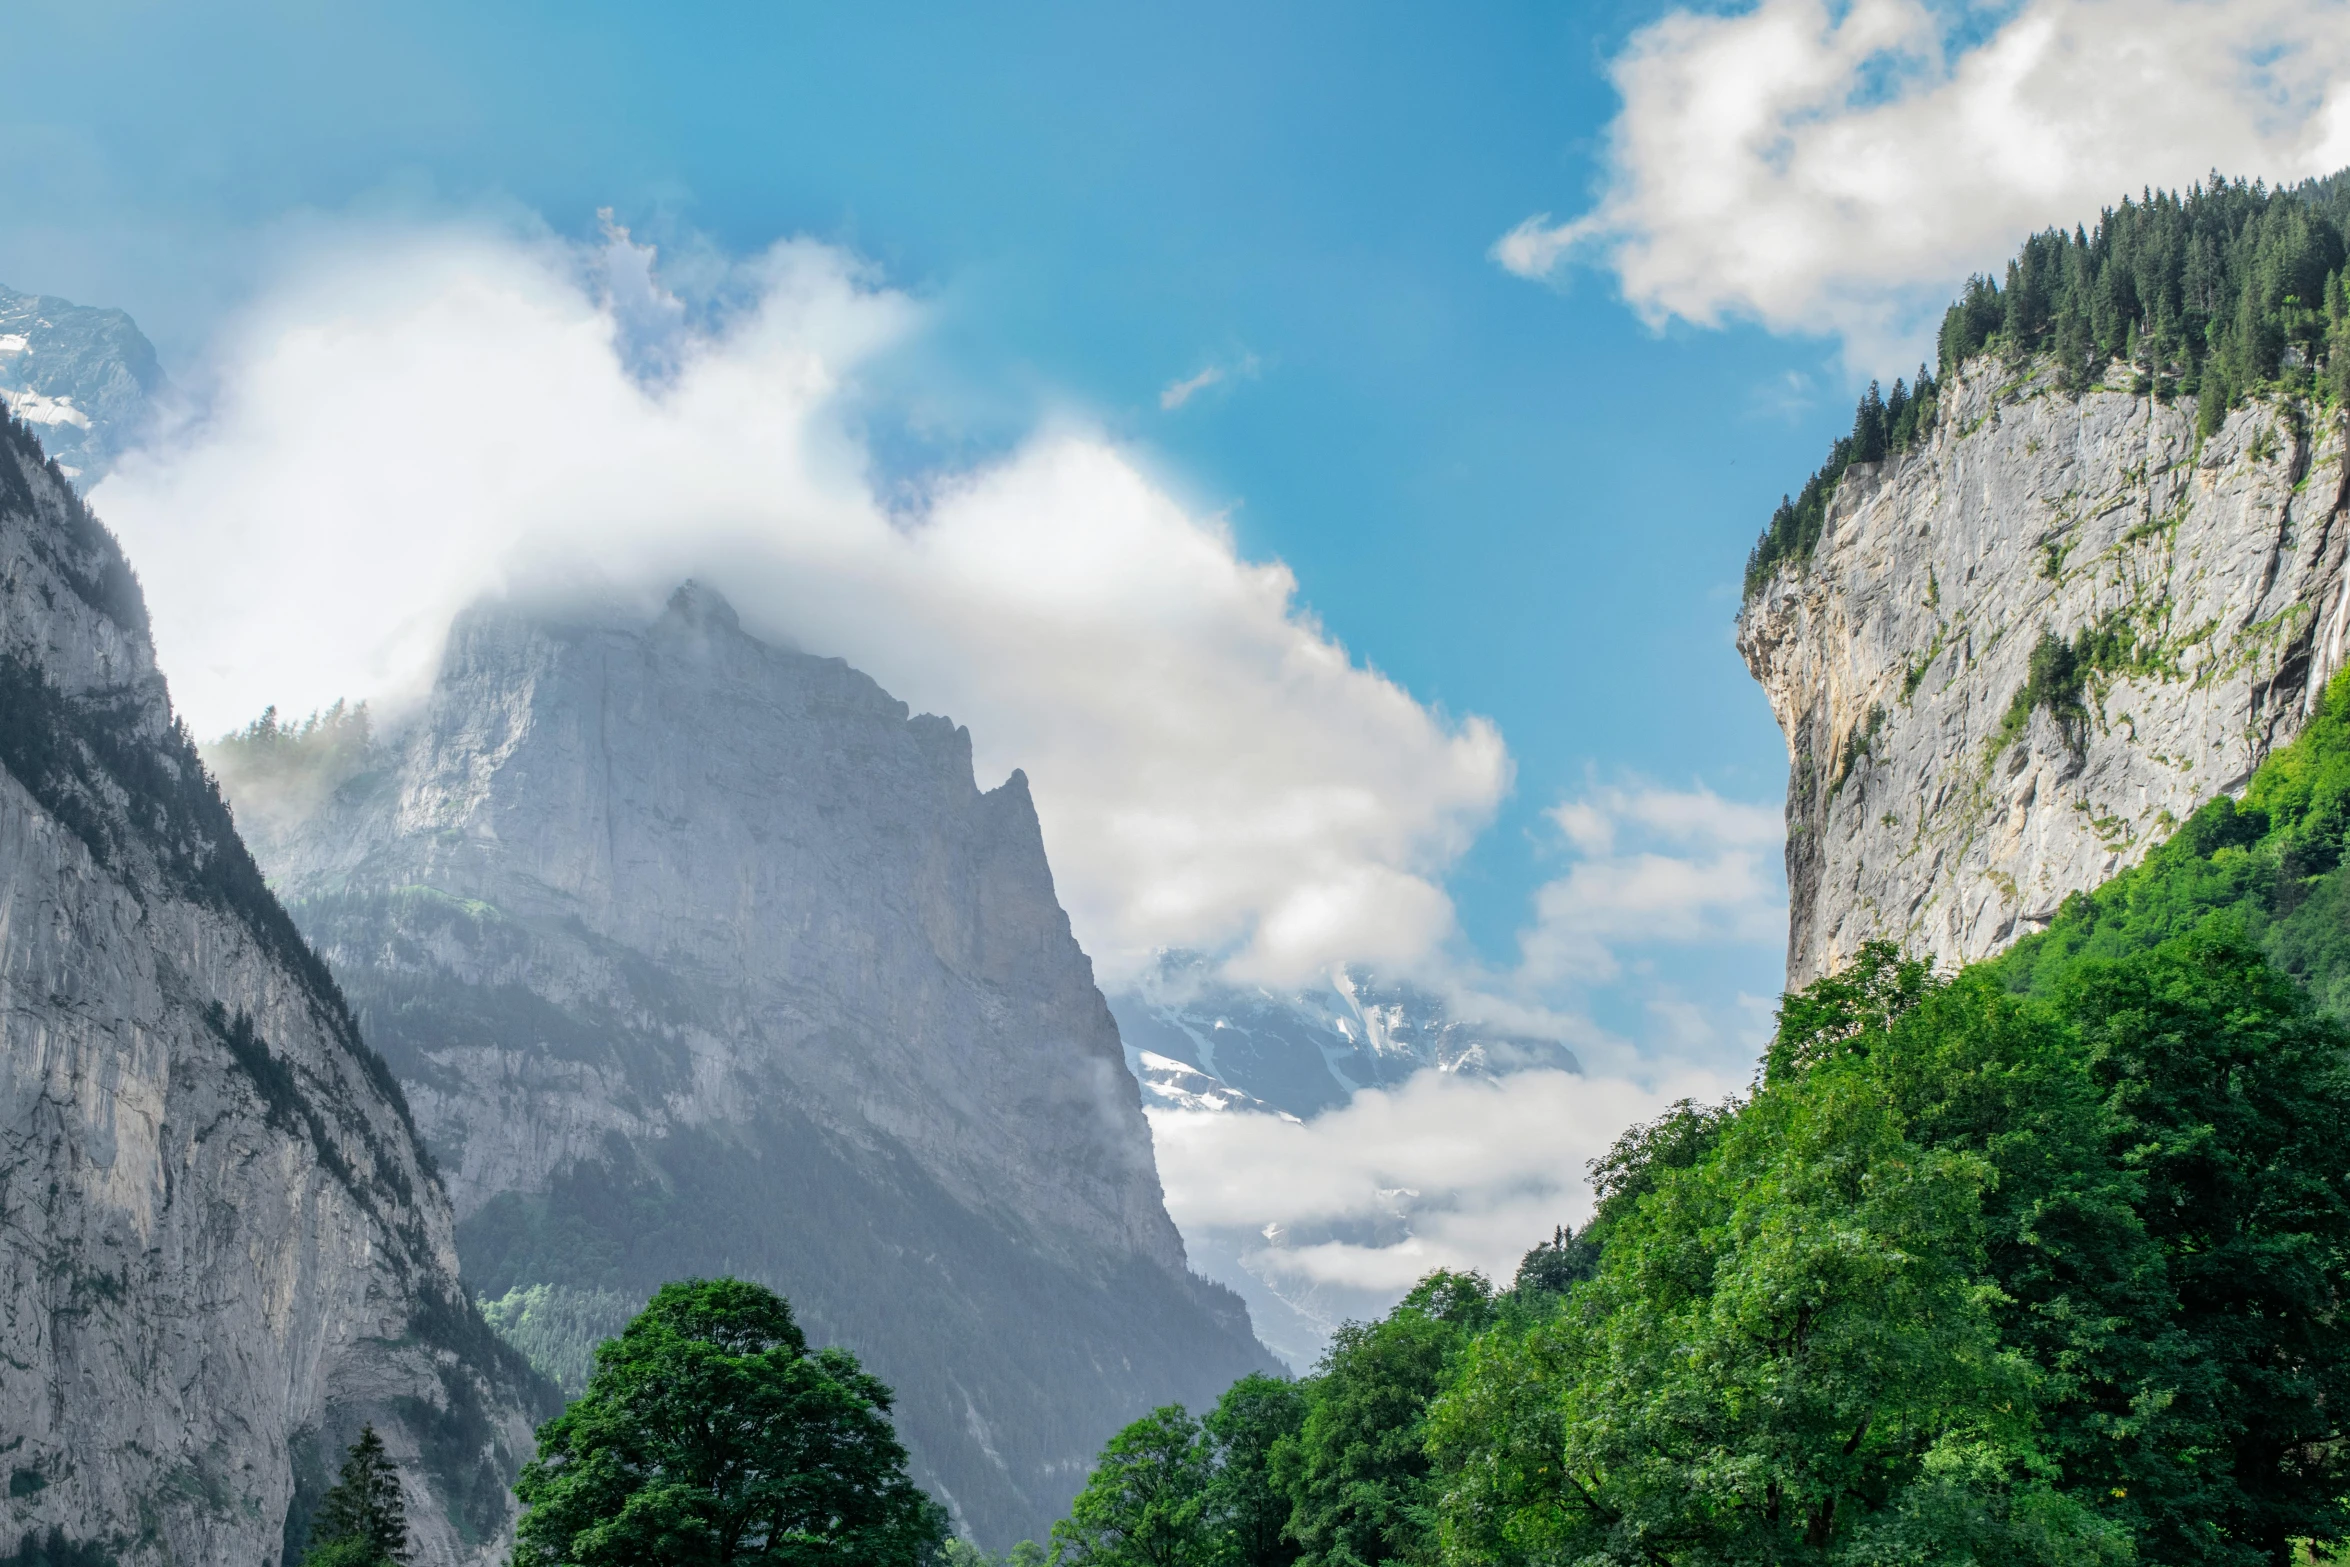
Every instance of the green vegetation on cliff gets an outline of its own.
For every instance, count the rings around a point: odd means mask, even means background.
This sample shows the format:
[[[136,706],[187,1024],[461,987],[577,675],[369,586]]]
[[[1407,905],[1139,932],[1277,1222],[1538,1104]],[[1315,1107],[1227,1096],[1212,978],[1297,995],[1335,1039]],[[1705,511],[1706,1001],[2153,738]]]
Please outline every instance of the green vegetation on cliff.
[[[2350,386],[2350,283],[2344,275],[2350,246],[2350,170],[2325,179],[2277,189],[2218,176],[2183,193],[2149,191],[2104,211],[2094,229],[2050,229],[2029,238],[2000,279],[1977,274],[1944,314],[1934,375],[1921,368],[1904,429],[1892,411],[1902,395],[1883,402],[1874,383],[1863,397],[1852,436],[1840,440],[1797,498],[1783,500],[1749,557],[1745,590],[1750,598],[1784,563],[1808,561],[1844,471],[1908,447],[1931,428],[1938,386],[1975,356],[1992,352],[2018,368],[2037,359],[2050,365],[2057,389],[2074,394],[2100,383],[2117,363],[2129,368],[2129,386],[2167,401],[2182,393],[2196,397],[2199,429],[2213,432],[2228,408],[2264,391],[2342,403]]]
[[[2093,891],[2067,899],[2048,931],[2020,943],[1988,966],[2004,985],[2020,992],[2049,996],[2082,960],[2123,958],[2194,930],[2215,913],[2223,913],[2274,965],[2299,980],[2321,1012],[2350,1021],[2350,876],[2343,864],[2350,838],[2350,673],[2334,679],[2302,734],[2257,769],[2240,798],[2212,800],[2140,864]]]

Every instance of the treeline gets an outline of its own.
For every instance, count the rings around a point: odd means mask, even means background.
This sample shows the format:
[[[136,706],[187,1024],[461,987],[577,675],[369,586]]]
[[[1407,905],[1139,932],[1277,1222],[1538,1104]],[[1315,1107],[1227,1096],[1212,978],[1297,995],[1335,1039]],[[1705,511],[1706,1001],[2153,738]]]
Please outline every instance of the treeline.
[[[372,723],[366,702],[351,707],[339,698],[329,707],[294,722],[281,722],[274,704],[245,728],[222,736],[208,747],[221,761],[243,772],[296,770],[344,775],[367,766],[373,742]]]
[[[1203,1423],[1164,1409],[1114,1440],[1048,1555],[1068,1567],[1322,1567],[1905,1562],[2284,1564],[2349,1537],[2350,1035],[2335,1019],[2350,972],[2344,853],[2350,841],[2350,676],[2302,737],[2258,772],[2240,805],[2216,801],[2138,870],[2068,905],[2052,930],[1950,978],[1877,945],[1853,968],[1787,997],[1754,1090],[1731,1104],[1678,1106],[1593,1166],[1594,1219],[1530,1253],[1509,1288],[1437,1274],[1385,1319],[1343,1331],[1313,1375],[1288,1388],[1243,1384]]]
[[[2014,366],[2045,360],[2059,389],[2075,394],[2104,381],[2115,363],[2128,367],[2132,389],[2167,402],[2182,394],[2196,397],[2199,431],[2214,432],[2228,409],[2261,392],[2278,391],[2342,404],[2350,390],[2350,283],[2344,279],[2350,229],[2350,171],[2287,189],[2214,177],[2182,194],[2150,191],[2105,211],[2094,231],[2050,229],[2029,238],[2000,279],[1974,275],[1943,317],[1932,384],[1981,353],[1994,352]],[[1797,499],[1783,501],[1749,558],[1745,588],[1750,598],[1785,561],[1806,561],[1817,542],[1826,506],[1847,466],[1898,451],[1932,426],[1931,397],[1907,440],[1893,440],[1870,456],[1862,432],[1878,394],[1873,384],[1857,415],[1854,435],[1840,441]]]

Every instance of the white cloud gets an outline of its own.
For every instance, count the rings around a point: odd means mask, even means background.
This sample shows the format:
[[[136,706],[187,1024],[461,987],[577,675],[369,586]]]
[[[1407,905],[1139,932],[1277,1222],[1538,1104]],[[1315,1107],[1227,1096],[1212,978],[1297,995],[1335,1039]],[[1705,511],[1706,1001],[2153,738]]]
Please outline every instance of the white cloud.
[[[1443,718],[1349,657],[1302,608],[1284,565],[1240,559],[1220,518],[1188,511],[1119,447],[1081,426],[1045,428],[1002,461],[928,482],[909,511],[885,506],[841,405],[872,357],[921,329],[922,313],[836,249],[786,242],[722,279],[727,311],[676,309],[643,251],[615,229],[599,253],[506,232],[441,229],[324,252],[228,331],[209,377],[223,389],[205,416],[158,449],[126,461],[93,498],[141,569],[175,696],[200,733],[219,732],[274,702],[284,711],[419,688],[453,612],[481,592],[561,573],[657,598],[689,573],[726,591],[753,630],[852,661],[911,704],[970,725],[985,784],[1021,765],[1032,777],[1063,902],[1109,979],[1161,944],[1231,952],[1236,975],[1287,978],[1339,959],[1409,964],[1450,934],[1453,912],[1439,881],[1508,788],[1509,758],[1491,723]]]
[[[1562,225],[1534,217],[1496,243],[1494,259],[1522,276],[1546,276],[1572,253],[1588,253],[1616,272],[1627,300],[1652,320],[1751,318],[1776,331],[1838,332],[1857,359],[1911,354],[1966,273],[1999,267],[2026,232],[2083,221],[2142,186],[2182,187],[2213,170],[2286,182],[2350,166],[2350,4],[2335,0],[2024,0],[1972,37],[1962,33],[1985,9],[1917,0],[1764,0],[1722,15],[1676,10],[1635,34],[1612,67],[1624,107],[1611,127],[1606,182],[1594,209]]]
[[[1563,802],[1549,813],[1576,857],[1571,867],[1536,892],[1536,922],[1521,935],[1522,983],[1536,988],[1612,979],[1621,973],[1623,949],[1647,943],[1777,943],[1784,940],[1785,900],[1777,853],[1784,837],[1781,812],[1775,807],[1726,800],[1704,788],[1677,790],[1641,785],[1596,787],[1580,799]]]
[[[1328,1331],[1340,1318],[1382,1312],[1417,1279],[1435,1268],[1475,1268],[1506,1284],[1524,1252],[1562,1223],[1582,1223],[1591,1209],[1584,1167],[1626,1129],[1678,1098],[1719,1099],[1740,1086],[1715,1074],[1689,1071],[1650,1084],[1540,1070],[1491,1081],[1427,1071],[1392,1090],[1363,1090],[1347,1105],[1304,1123],[1264,1114],[1157,1111],[1150,1116],[1168,1205],[1196,1255],[1222,1252],[1308,1321],[1293,1329],[1293,1340]],[[1319,1346],[1311,1341],[1277,1344],[1294,1361],[1309,1361]]]

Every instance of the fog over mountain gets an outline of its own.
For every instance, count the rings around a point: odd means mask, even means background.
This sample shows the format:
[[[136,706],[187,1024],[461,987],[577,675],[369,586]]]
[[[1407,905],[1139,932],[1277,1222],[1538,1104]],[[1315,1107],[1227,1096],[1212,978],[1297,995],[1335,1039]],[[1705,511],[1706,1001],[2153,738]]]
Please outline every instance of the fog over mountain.
[[[1346,655],[1296,602],[1285,570],[1240,559],[1218,519],[1187,510],[1117,448],[1076,428],[1049,429],[998,463],[880,505],[848,428],[859,374],[914,314],[824,246],[788,245],[738,268],[736,314],[689,320],[642,247],[617,234],[595,253],[447,232],[341,260],[227,326],[205,416],[139,448],[98,498],[150,559],[163,638],[185,651],[175,685],[215,735],[274,703],[288,716],[365,696],[379,719],[413,716],[461,595],[507,579],[562,582],[649,622],[682,575],[714,580],[768,641],[845,655],[921,705],[969,720],[980,779],[1028,774],[1062,900],[1130,1036],[1125,1056],[1148,1085],[1174,1086],[1146,1053],[1203,1092],[1152,1095],[1162,1169],[1197,1267],[1241,1291],[1292,1363],[1309,1364],[1340,1317],[1376,1311],[1437,1262],[1507,1271],[1529,1236],[1582,1213],[1581,1162],[1603,1146],[1620,1089],[1635,1108],[1722,1086],[1702,1069],[1645,1070],[1627,1046],[1527,990],[1615,974],[1614,941],[1742,932],[1779,918],[1764,847],[1774,820],[1699,791],[1608,784],[1561,811],[1559,843],[1576,857],[1540,903],[1518,974],[1462,974],[1438,943],[1452,921],[1437,876],[1507,780],[1508,756],[1487,724],[1449,721]],[[1480,1102],[1471,1079],[1405,1091],[1420,1067],[1555,1068],[1597,1049],[1603,1070],[1642,1072],[1640,1087],[1554,1075],[1529,1141],[1459,1160],[1450,1135]],[[1358,1088],[1389,1095],[1374,1151],[1356,1117],[1298,1135],[1273,1112],[1327,1117]],[[1701,1063],[1722,1047],[1719,1020],[1670,1013],[1680,1056]],[[1257,1042],[1203,1053],[1180,1034],[1238,1024]],[[1193,1132],[1187,1119],[1211,1103],[1268,1113]]]

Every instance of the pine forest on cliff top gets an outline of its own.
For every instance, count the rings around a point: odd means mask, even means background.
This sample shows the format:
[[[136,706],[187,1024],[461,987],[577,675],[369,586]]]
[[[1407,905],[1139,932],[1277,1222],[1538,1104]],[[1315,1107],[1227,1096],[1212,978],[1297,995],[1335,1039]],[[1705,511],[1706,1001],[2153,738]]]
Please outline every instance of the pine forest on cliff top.
[[[2110,384],[2169,403],[2182,395],[2195,398],[2199,432],[2209,435],[2230,408],[2260,394],[2315,399],[2328,408],[2350,401],[2350,244],[2350,170],[2287,190],[2214,176],[2183,194],[2152,191],[2103,211],[2094,229],[2048,230],[2031,237],[2006,267],[2004,282],[1978,273],[1944,314],[1934,367],[1919,366],[1912,384],[1897,377],[1889,396],[1873,381],[1858,403],[1853,428],[1795,496],[1783,498],[1748,558],[1744,591],[1750,600],[1785,565],[1809,560],[1843,471],[1912,448],[1933,426],[1940,384],[1974,357],[1987,351],[2009,365],[2043,362],[2064,392]]]

